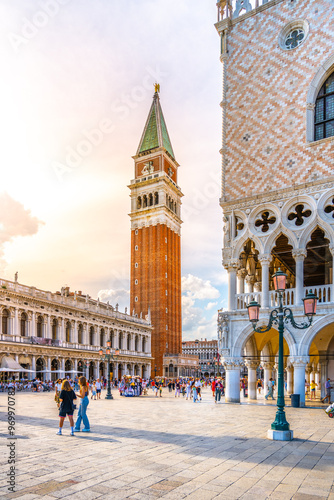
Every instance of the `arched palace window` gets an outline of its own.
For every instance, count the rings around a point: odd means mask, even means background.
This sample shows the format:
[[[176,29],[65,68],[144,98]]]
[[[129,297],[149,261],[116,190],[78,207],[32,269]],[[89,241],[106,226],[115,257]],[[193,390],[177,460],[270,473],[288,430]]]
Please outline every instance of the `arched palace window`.
[[[315,140],[318,140],[334,136],[334,73],[332,73],[322,86],[316,100],[315,117]]]

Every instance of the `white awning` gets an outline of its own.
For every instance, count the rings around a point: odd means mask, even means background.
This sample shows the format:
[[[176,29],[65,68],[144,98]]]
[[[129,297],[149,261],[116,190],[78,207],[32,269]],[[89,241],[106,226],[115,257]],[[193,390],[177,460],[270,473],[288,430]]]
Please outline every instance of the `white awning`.
[[[21,366],[16,360],[9,356],[4,356],[2,360],[1,365],[0,371],[3,372],[33,372],[33,370],[28,370]]]

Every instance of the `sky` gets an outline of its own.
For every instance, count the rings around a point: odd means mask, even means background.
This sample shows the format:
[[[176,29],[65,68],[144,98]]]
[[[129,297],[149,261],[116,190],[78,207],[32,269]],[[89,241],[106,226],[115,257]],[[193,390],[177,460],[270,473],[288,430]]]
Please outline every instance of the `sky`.
[[[0,85],[0,123],[2,158],[0,197],[0,277],[13,280],[16,271],[20,283],[55,292],[65,285],[114,304],[118,302],[122,311],[129,303],[130,249],[130,202],[128,185],[134,176],[133,156],[136,152],[154,94],[154,83],[161,83],[160,99],[176,159],[180,165],[178,183],[184,194],[182,209],[182,256],[183,336],[185,340],[216,337],[217,310],[227,304],[226,274],[221,264],[222,216],[219,205],[221,128],[221,64],[219,60],[219,37],[214,27],[217,17],[216,0],[5,0],[0,5],[0,53],[3,69]]]

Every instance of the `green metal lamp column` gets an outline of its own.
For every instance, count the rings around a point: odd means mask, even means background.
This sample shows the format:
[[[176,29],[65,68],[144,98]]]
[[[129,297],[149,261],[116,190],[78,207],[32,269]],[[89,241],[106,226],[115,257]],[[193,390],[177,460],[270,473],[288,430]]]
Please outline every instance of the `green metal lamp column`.
[[[284,409],[285,405],[284,390],[284,364],[283,357],[284,347],[283,343],[284,325],[284,319],[283,298],[281,293],[279,293],[278,321],[279,344],[278,363],[278,377],[277,400],[277,411],[276,415],[275,420],[271,425],[271,430],[286,431],[290,429],[289,423],[287,422],[285,413]]]
[[[110,356],[108,356],[108,382],[107,393],[105,399],[114,399],[111,392],[110,374]]]

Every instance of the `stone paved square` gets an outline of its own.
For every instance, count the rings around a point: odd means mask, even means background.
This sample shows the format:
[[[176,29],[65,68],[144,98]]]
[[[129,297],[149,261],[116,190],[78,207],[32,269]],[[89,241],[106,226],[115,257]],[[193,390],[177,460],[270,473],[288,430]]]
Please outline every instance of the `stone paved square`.
[[[138,398],[123,398],[114,390],[114,401],[103,400],[89,401],[88,414],[92,430],[90,434],[79,433],[70,438],[69,422],[65,422],[62,436],[57,436],[58,414],[52,393],[20,393],[16,394],[16,493],[9,493],[7,482],[9,448],[7,446],[7,393],[0,393],[2,441],[0,499],[18,498],[27,500],[68,498],[81,500],[96,499],[143,499],[160,498],[177,500],[182,498],[197,499],[334,499],[334,423],[321,408],[286,408],[288,420],[296,438],[291,442],[267,441],[266,434],[276,412],[273,404],[215,404],[209,388],[204,390],[202,402],[196,403],[175,397],[164,388],[162,398],[155,398],[150,390],[149,395]]]

